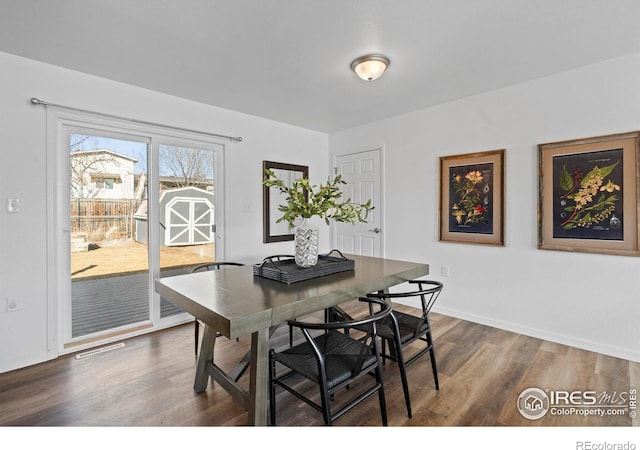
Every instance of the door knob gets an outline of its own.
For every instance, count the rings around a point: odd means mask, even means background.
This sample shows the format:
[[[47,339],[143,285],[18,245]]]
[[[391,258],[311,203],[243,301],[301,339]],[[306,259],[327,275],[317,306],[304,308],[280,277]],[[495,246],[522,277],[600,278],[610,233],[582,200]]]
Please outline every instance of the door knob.
[[[377,227],[376,228],[368,230],[368,231],[373,232],[377,234],[380,233],[381,230]]]

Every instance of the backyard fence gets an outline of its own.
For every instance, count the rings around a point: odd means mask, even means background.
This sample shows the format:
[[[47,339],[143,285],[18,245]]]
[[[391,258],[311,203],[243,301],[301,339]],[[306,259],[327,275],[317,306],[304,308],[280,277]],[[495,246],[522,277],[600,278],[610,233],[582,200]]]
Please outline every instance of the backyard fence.
[[[70,205],[71,233],[87,233],[90,241],[95,241],[133,238],[134,232],[134,214],[142,201],[133,199],[100,199],[72,198]]]

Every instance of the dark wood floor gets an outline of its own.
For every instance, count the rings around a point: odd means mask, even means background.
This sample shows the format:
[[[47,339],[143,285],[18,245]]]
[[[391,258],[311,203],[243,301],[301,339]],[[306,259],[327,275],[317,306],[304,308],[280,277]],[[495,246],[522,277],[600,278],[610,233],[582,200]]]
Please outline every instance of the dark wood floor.
[[[522,417],[516,407],[517,398],[525,388],[537,387],[543,390],[587,390],[611,393],[628,392],[631,387],[640,388],[640,364],[548,342],[432,313],[441,390],[435,391],[428,357],[408,368],[414,415],[412,419],[407,419],[397,368],[394,363],[387,363],[384,370],[389,422],[393,426],[626,426],[639,425],[627,413],[622,416],[547,415],[536,422]],[[205,393],[198,395],[192,389],[196,360],[193,349],[193,325],[189,324],[127,340],[125,347],[82,359],[69,355],[44,363],[0,375],[0,426],[232,426],[247,424],[247,414],[219,386],[211,384]],[[322,424],[320,415],[285,392],[278,396],[278,424],[286,426],[312,426]],[[373,397],[338,421],[337,426],[377,426],[381,425],[377,399]],[[222,367],[231,367],[248,348],[249,340],[245,338],[237,342],[224,339],[216,347],[216,360]]]

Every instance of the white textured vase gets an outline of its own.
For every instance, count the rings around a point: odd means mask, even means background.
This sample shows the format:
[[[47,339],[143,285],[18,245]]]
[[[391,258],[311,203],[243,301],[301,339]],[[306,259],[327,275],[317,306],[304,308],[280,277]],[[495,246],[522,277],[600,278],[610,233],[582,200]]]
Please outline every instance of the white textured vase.
[[[306,268],[316,266],[318,259],[319,228],[315,225],[309,223],[307,219],[303,219],[299,225],[295,229],[295,262],[299,267]]]

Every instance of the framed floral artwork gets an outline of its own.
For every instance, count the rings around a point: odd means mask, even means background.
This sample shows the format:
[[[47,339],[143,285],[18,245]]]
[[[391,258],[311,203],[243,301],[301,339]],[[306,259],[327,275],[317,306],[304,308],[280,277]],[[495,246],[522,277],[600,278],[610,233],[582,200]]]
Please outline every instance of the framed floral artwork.
[[[640,174],[640,131],[544,144],[538,145],[539,163],[538,248],[543,249],[639,256],[640,252],[640,192],[638,182]]]
[[[504,246],[505,158],[505,149],[474,153],[440,157],[440,241]]]

